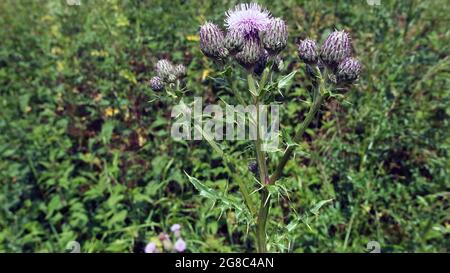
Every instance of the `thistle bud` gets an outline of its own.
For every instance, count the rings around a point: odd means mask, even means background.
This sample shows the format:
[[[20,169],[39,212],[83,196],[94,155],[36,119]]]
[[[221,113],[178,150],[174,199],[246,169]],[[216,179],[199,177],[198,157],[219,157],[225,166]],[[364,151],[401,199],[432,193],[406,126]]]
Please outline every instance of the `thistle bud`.
[[[163,60],[159,60],[156,65],[156,72],[159,77],[163,80],[167,80],[169,77],[169,76],[173,74],[174,67],[173,67],[172,63],[165,59],[161,59]]]
[[[163,80],[160,77],[156,76],[152,78],[151,77],[150,83],[150,87],[155,91],[159,91],[163,89],[164,88],[164,84]]]
[[[244,34],[238,29],[232,29],[227,32],[227,33],[225,37],[224,44],[225,48],[229,51],[229,53],[233,55],[237,53],[242,50],[244,43]]]
[[[251,172],[256,176],[258,175],[258,165],[256,161],[252,161],[248,163],[248,170]]]
[[[287,27],[284,21],[280,18],[275,18],[270,20],[266,30],[264,31],[262,40],[265,48],[271,55],[275,55],[285,48],[287,44],[288,36]]]
[[[322,45],[320,54],[321,58],[328,67],[334,68],[341,62],[346,58],[351,56],[351,43],[350,39],[349,34],[344,31],[335,31],[330,34]]]
[[[228,51],[223,45],[224,40],[224,36],[222,32],[217,25],[207,22],[201,26],[200,31],[200,47],[202,52],[208,57],[215,59],[225,59],[228,55]]]
[[[170,83],[175,83],[176,79],[177,81],[177,76],[174,74],[170,74],[167,79],[167,82]]]
[[[360,74],[361,72],[362,66],[360,62],[357,59],[353,58],[347,58],[339,64],[337,68],[336,78],[339,83],[343,83],[345,82],[350,83],[356,80]]]
[[[298,47],[298,54],[301,60],[307,64],[316,64],[318,60],[318,53],[317,46],[314,40],[306,39],[299,42]]]
[[[186,67],[184,65],[180,64],[178,65],[176,65],[174,69],[174,75],[179,78],[186,76]]]
[[[262,53],[263,55],[263,50],[260,41],[257,37],[251,37],[245,41],[244,44],[242,51],[235,55],[235,57],[236,61],[247,69],[249,69],[253,68],[256,63],[260,60]]]

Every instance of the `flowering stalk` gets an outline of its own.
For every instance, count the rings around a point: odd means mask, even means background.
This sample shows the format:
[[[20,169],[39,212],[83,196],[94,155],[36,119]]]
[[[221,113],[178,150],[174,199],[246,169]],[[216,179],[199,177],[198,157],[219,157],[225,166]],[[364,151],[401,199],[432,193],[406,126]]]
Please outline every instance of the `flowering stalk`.
[[[270,196],[267,188],[265,186],[261,191],[261,196],[259,212],[258,212],[256,228],[257,250],[259,253],[263,253],[267,252],[266,245],[267,245],[266,240],[266,225],[268,217],[270,205]]]
[[[313,98],[314,100],[308,112],[299,129],[296,133],[293,139],[294,143],[301,141],[302,137],[312,120],[315,116],[318,111],[319,110],[324,98],[324,92],[323,92],[325,81],[321,76],[319,84],[315,89],[315,93]],[[295,145],[292,145],[287,148],[274,173],[270,178],[270,183],[273,183],[278,180],[281,176],[284,168],[291,156],[295,149]],[[319,69],[316,68],[320,75]]]
[[[236,169],[232,163],[225,157],[224,156],[224,160],[225,164],[230,171],[231,174],[234,181],[238,182],[239,189],[244,199],[244,201],[246,205],[252,214],[256,213],[256,210],[247,187],[237,175],[237,173]]]
[[[265,69],[257,91],[255,83],[252,73],[249,73],[247,78],[250,92],[253,98],[254,104],[256,108],[256,134],[255,147],[257,159],[260,184],[264,186],[261,190],[261,202],[257,217],[256,229],[257,251],[261,253],[266,252],[266,226],[268,213],[270,205],[270,201],[268,198],[268,191],[266,186],[269,182],[269,176],[264,153],[261,147],[260,116],[260,97],[269,73],[270,69]]]
[[[270,12],[256,4],[238,4],[226,13],[227,17],[225,21],[227,33],[223,33],[220,27],[210,22],[205,23],[200,29],[200,48],[205,55],[217,62],[224,63],[230,60],[234,60],[244,68],[247,74],[247,84],[256,112],[254,123],[256,127],[256,138],[254,142],[256,158],[256,164],[252,162],[249,168],[257,177],[262,188],[258,190],[260,194],[260,207],[256,210],[246,184],[240,178],[236,173],[236,169],[226,154],[220,151],[226,166],[230,171],[232,177],[238,184],[246,205],[249,209],[251,216],[256,218],[255,234],[257,251],[262,253],[267,251],[266,229],[271,203],[269,189],[270,185],[276,182],[282,175],[283,170],[295,149],[295,144],[287,147],[274,172],[270,177],[265,154],[262,147],[260,116],[260,103],[264,100],[265,94],[269,88],[265,88],[269,79],[269,75],[274,67],[282,67],[282,59],[278,54],[286,47],[288,39],[287,25],[281,18],[273,18]],[[344,31],[333,31],[319,49],[315,41],[307,39],[298,44],[298,52],[300,59],[305,63],[308,74],[313,78],[314,92],[310,108],[293,139],[294,142],[300,142],[306,130],[319,110],[325,98],[333,85],[350,84],[358,78],[362,67],[359,61],[351,57],[352,50],[350,36]],[[241,104],[247,105],[240,93],[235,90],[233,82],[229,80],[233,92]],[[254,75],[261,77],[259,83],[255,81]],[[167,77],[163,72],[160,77]],[[229,73],[225,73],[228,78]]]
[[[265,197],[267,190],[265,186],[268,182],[268,171],[266,166],[266,162],[264,153],[261,148],[260,122],[259,99],[259,94],[254,87],[254,83],[253,76],[249,73],[248,79],[250,90],[253,88],[252,94],[256,92],[256,96],[253,96],[254,102],[256,109],[256,126],[257,132],[255,144],[255,147],[259,169],[260,183],[264,186],[262,190],[264,194],[261,194],[261,203],[257,219],[256,235],[257,243],[257,248],[260,253],[266,252],[266,237],[265,230],[266,232],[267,213],[265,208],[270,206],[264,203]]]

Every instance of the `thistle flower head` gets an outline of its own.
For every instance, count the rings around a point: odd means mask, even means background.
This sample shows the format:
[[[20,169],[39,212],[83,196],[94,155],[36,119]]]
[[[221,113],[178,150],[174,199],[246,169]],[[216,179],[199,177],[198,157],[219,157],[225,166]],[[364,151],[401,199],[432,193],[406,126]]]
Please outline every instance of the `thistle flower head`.
[[[242,51],[235,55],[235,57],[236,61],[247,69],[252,69],[256,63],[260,60],[261,56],[263,53],[263,49],[261,45],[261,43],[258,37],[251,37],[245,41],[244,44]]]
[[[165,59],[160,59],[156,64],[156,72],[159,77],[163,80],[167,80],[173,73],[174,68],[171,62]]]
[[[335,31],[330,34],[322,45],[320,55],[325,64],[331,67],[335,67],[342,61],[351,55],[351,43],[349,34],[344,31]]]
[[[170,227],[172,228],[170,228],[176,238],[179,238],[181,235],[181,225],[177,224],[175,224]]]
[[[170,229],[171,229],[172,233],[173,232],[181,230],[181,226],[178,224],[173,224]]]
[[[202,52],[208,57],[219,60],[227,57],[228,53],[227,49],[223,45],[224,40],[224,36],[222,32],[218,26],[209,22],[207,22],[201,26],[200,31],[200,47]]]
[[[186,68],[183,64],[179,64],[174,67],[174,75],[179,78],[186,76]]]
[[[179,238],[175,243],[174,247],[177,252],[181,252],[185,251],[186,247],[186,245],[185,241],[181,238]]]
[[[360,74],[362,69],[362,65],[361,64],[357,59],[353,58],[347,58],[339,64],[337,68],[336,77],[338,82],[341,83],[345,82],[350,83],[354,81],[358,78]]]
[[[267,27],[270,22],[271,17],[270,12],[255,3],[246,4],[240,4],[231,9],[226,12],[225,26],[230,30],[234,29],[238,30],[246,35],[249,35],[256,32],[256,33],[264,31]]]
[[[173,73],[168,76],[167,81],[169,83],[173,83],[177,80],[177,76],[174,74],[174,70]]]
[[[254,174],[254,175],[258,175],[258,166],[257,161],[252,161],[248,163],[248,170]]]
[[[224,44],[225,48],[231,53],[229,54],[235,54],[242,50],[244,43],[244,34],[240,31],[237,29],[232,29],[227,32],[227,33],[225,37]]]
[[[164,87],[164,82],[159,76],[155,76],[150,79],[150,87],[155,91],[159,91],[163,89]]]
[[[262,41],[265,48],[270,54],[274,55],[278,54],[281,50],[285,48],[287,44],[288,36],[287,27],[284,21],[280,18],[272,18],[263,33]]]
[[[147,253],[156,253],[158,251],[157,248],[156,244],[152,242],[148,243],[145,247],[144,252]]]
[[[318,59],[318,53],[317,46],[314,40],[306,39],[299,42],[298,47],[298,54],[301,60],[307,64],[313,64],[317,63]]]

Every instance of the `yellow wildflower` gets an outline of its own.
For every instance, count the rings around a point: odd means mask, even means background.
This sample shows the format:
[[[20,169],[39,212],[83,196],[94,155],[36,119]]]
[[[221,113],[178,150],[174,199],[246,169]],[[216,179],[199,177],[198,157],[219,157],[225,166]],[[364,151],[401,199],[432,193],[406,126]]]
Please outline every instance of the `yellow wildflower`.
[[[111,107],[107,107],[104,111],[104,115],[107,117],[111,117],[119,113],[119,110]]]

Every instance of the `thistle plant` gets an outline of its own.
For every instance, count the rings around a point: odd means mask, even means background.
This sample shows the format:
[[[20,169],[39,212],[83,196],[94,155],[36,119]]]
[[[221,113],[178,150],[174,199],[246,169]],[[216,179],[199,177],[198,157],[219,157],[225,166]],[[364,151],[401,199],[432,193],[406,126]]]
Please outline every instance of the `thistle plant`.
[[[217,25],[211,22],[204,23],[200,28],[200,47],[205,56],[223,65],[220,67],[241,65],[246,76],[246,82],[249,92],[233,90],[236,85],[232,83],[230,88],[240,103],[245,105],[254,104],[256,111],[254,121],[256,125],[256,138],[253,142],[254,154],[256,159],[249,164],[248,171],[254,175],[257,181],[257,185],[251,181],[242,182],[240,177],[236,177],[237,167],[224,154],[224,161],[232,173],[232,177],[238,184],[249,214],[255,219],[253,228],[255,235],[257,252],[267,252],[267,239],[266,228],[269,215],[269,210],[272,205],[271,198],[271,188],[277,185],[282,177],[284,168],[295,150],[296,145],[290,145],[285,148],[281,148],[282,154],[274,153],[268,153],[262,149],[262,133],[260,122],[260,104],[273,102],[274,86],[283,86],[287,81],[292,80],[297,71],[293,71],[286,76],[277,77],[277,72],[282,66],[282,54],[288,43],[288,29],[284,20],[273,16],[270,12],[256,3],[238,5],[226,12],[225,27],[225,32]],[[352,51],[349,33],[343,31],[334,31],[327,38],[320,48],[315,41],[308,39],[301,41],[298,45],[298,57],[305,65],[313,82],[310,108],[292,139],[296,143],[301,141],[306,130],[316,115],[325,99],[333,99],[333,90],[342,84],[353,83],[358,77],[361,71],[361,63],[351,56]],[[254,195],[259,195],[259,204],[258,209],[254,203]],[[160,77],[168,77],[163,73]],[[249,194],[250,192],[259,194]]]
[[[181,100],[184,90],[183,81],[186,75],[186,68],[183,64],[173,65],[170,61],[165,59],[161,59],[155,64],[155,69],[157,76],[152,77],[149,82],[151,89],[156,92],[164,91],[171,97],[179,101]]]

